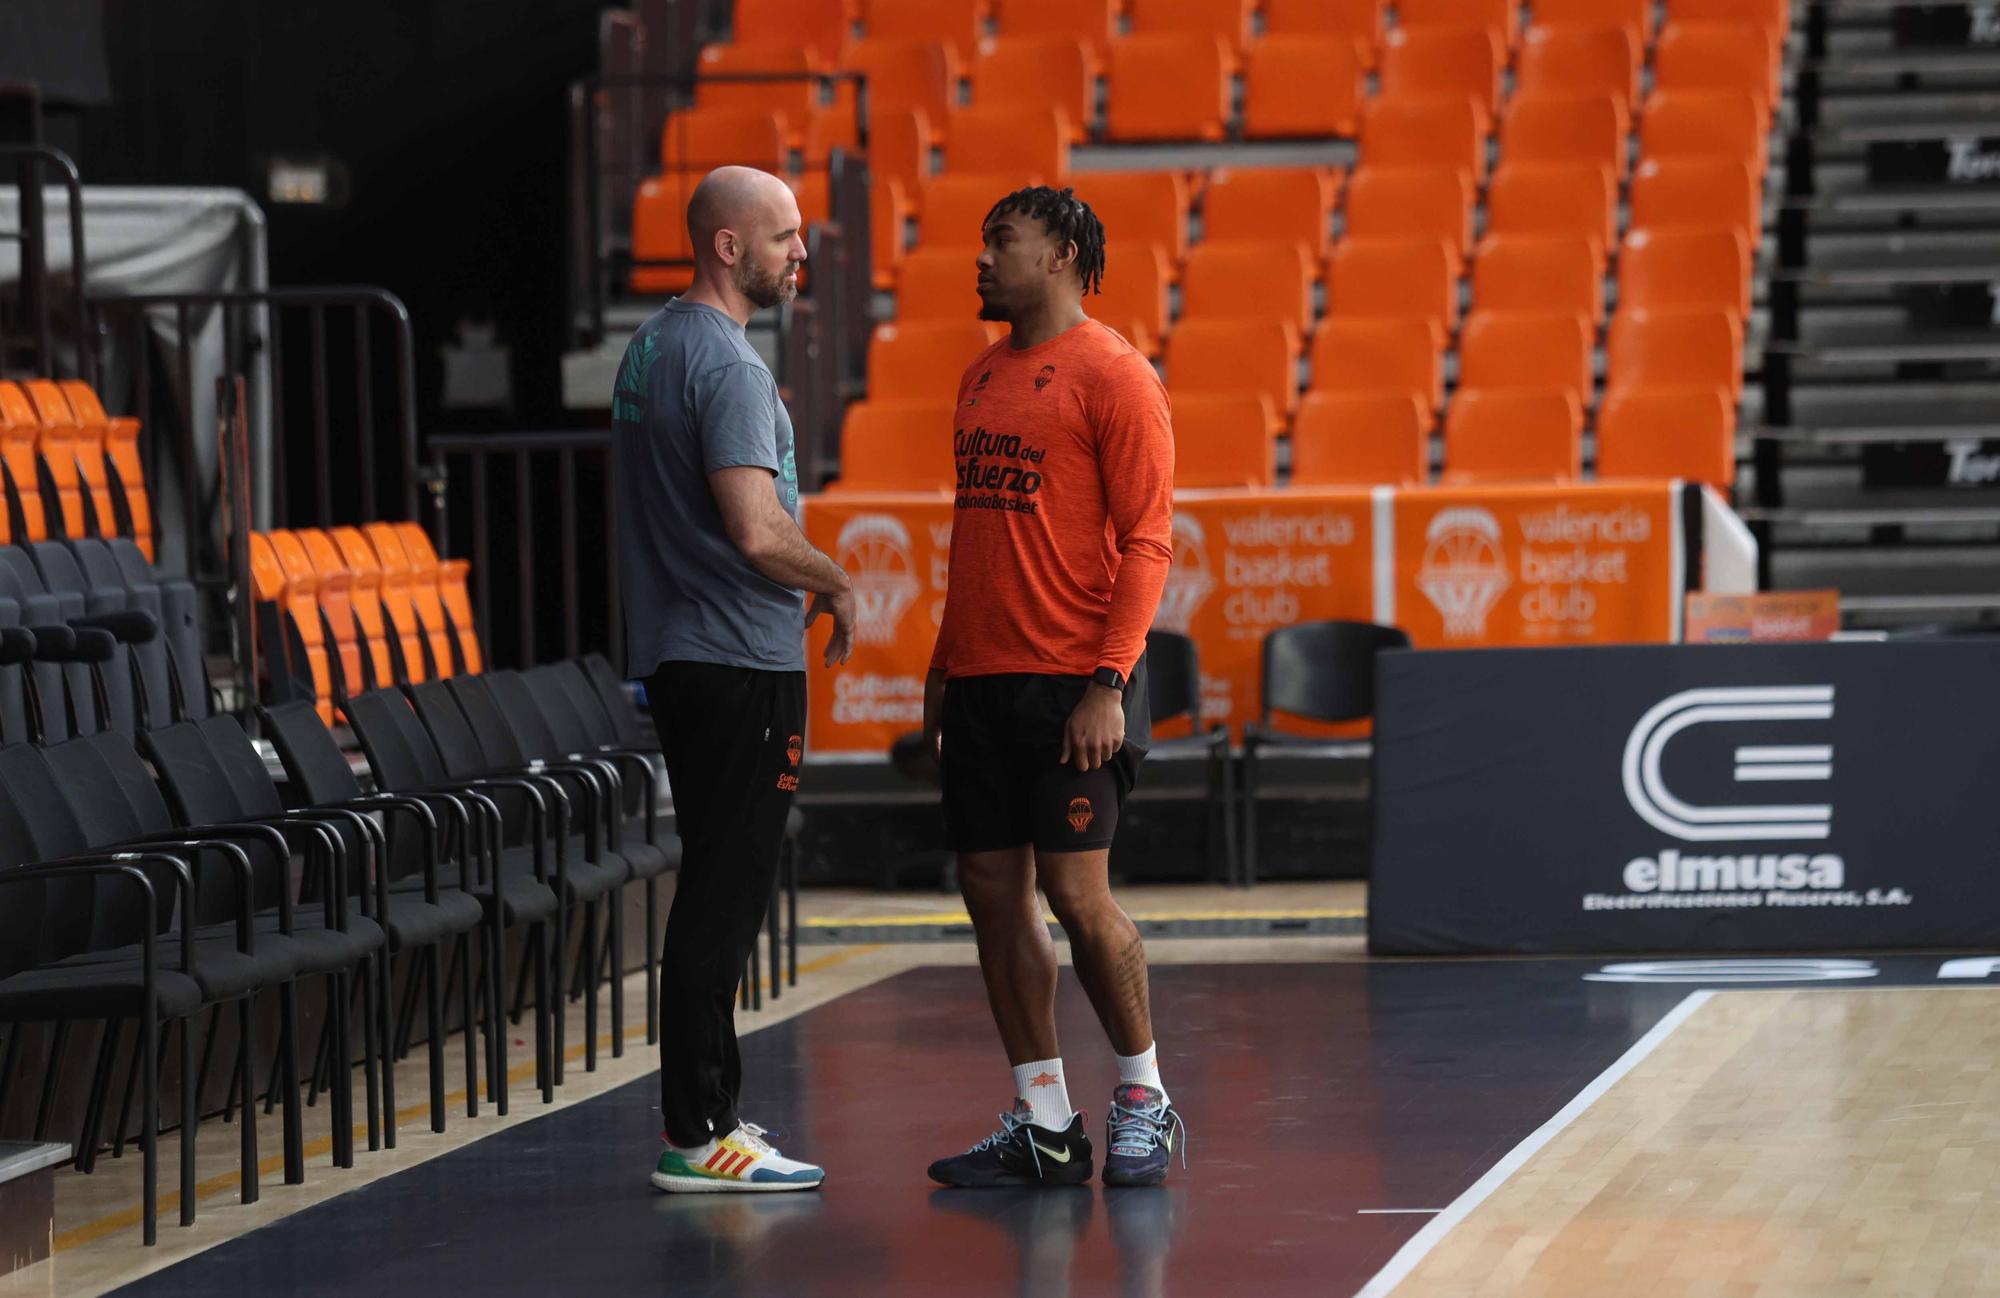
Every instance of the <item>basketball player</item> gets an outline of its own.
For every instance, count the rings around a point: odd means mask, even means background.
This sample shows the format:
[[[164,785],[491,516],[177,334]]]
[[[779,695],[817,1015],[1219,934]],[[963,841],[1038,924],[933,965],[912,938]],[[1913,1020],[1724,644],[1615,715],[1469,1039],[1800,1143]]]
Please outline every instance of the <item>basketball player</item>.
[[[963,1154],[931,1164],[930,1177],[951,1186],[1080,1184],[1094,1172],[1084,1116],[1070,1107],[1054,1021],[1058,961],[1035,895],[1038,884],[1071,942],[1074,966],[1118,1057],[1120,1081],[1111,1100],[1104,1177],[1106,1185],[1159,1184],[1182,1129],[1158,1071],[1142,937],[1108,889],[1109,846],[1150,736],[1142,653],[1171,562],[1172,436],[1167,396],[1149,362],[1113,330],[1085,316],[1083,294],[1100,288],[1105,236],[1097,216],[1069,191],[1036,186],[1004,197],[987,215],[977,267],[982,319],[1008,322],[1012,336],[982,352],[961,378],[953,427],[957,471],[949,591],[924,697],[926,742],[939,746],[946,820],[993,1014],[1012,1069],[1014,1103],[998,1130]]]
[[[627,348],[614,391],[614,458],[619,563],[625,597],[628,670],[644,679],[664,751],[683,851],[661,962],[661,1109],[666,1144],[651,1180],[668,1191],[779,1191],[815,1188],[824,1180],[821,1168],[782,1157],[736,1110],[742,1074],[733,1022],[735,992],[765,915],[797,782],[805,727],[804,631],[823,611],[833,615],[827,665],[847,659],[854,627],[854,600],[845,570],[810,544],[799,529],[792,427],[772,376],[744,334],[750,314],[793,298],[805,253],[797,204],[784,181],[754,169],[727,166],[709,174],[692,194],[687,216],[696,265],[693,286],[644,322]],[[799,591],[815,595],[808,612]]]

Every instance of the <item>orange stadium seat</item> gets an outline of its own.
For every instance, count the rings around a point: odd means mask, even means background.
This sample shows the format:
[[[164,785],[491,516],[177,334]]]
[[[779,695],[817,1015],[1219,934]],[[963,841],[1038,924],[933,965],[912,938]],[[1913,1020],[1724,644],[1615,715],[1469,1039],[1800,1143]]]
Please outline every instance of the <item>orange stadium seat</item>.
[[[1472,301],[1475,308],[1509,311],[1557,311],[1582,315],[1595,328],[1606,314],[1603,279],[1590,240],[1582,236],[1555,236],[1496,234],[1485,237],[1478,246],[1472,273]]]
[[[87,535],[85,510],[86,498],[77,465],[77,424],[66,399],[55,382],[45,379],[28,379],[21,383],[39,423],[36,451],[41,477],[53,489],[62,535],[67,538],[80,538]]]
[[[1279,320],[1207,320],[1183,319],[1176,323],[1166,347],[1166,378],[1170,394],[1178,401],[1182,394],[1254,391],[1270,399],[1274,420],[1282,420],[1297,401],[1296,339],[1289,327]]]
[[[1641,51],[1635,34],[1623,27],[1536,26],[1529,29],[1522,47],[1516,78],[1516,93],[1609,94],[1628,114],[1638,94]]]
[[[1288,325],[1300,341],[1309,332],[1313,318],[1312,284],[1315,268],[1305,244],[1283,239],[1206,240],[1191,251],[1182,278],[1182,313],[1184,319],[1277,319]]]
[[[1659,90],[1743,92],[1756,102],[1761,129],[1770,129],[1773,96],[1777,86],[1775,49],[1767,43],[1763,30],[1750,22],[1670,22],[1662,29],[1653,57],[1654,83]]]
[[[1543,390],[1525,389],[1486,390],[1461,388],[1455,395],[1445,421],[1445,478],[1451,482],[1568,482],[1581,476],[1581,407],[1574,393],[1566,389]]]
[[[296,537],[287,531],[278,530],[251,534],[249,540],[253,587],[258,600],[278,606],[287,644],[264,646],[273,678],[289,675],[297,657],[303,657],[304,680],[298,682],[310,691],[321,720],[330,726],[334,722],[335,688],[318,597],[320,579]]]
[[[1762,235],[1762,190],[1748,163],[1728,158],[1669,158],[1644,160],[1635,170],[1631,187],[1630,216],[1632,226],[1659,229],[1688,226],[1725,226],[1740,231],[1753,246]]]
[[[1326,255],[1331,243],[1332,212],[1338,192],[1339,173],[1330,169],[1305,167],[1261,168],[1220,168],[1211,173],[1203,198],[1203,231],[1206,240],[1285,239],[1302,243],[1315,263]]]
[[[1612,95],[1523,92],[1511,98],[1500,128],[1500,157],[1503,163],[1538,162],[1590,162],[1605,167],[1616,177],[1626,173],[1630,117]]]
[[[434,546],[421,528],[405,523],[376,522],[363,525],[363,531],[384,561],[385,569],[391,566],[387,552],[392,549],[399,552],[410,574],[410,593],[419,628],[429,654],[433,679],[446,679],[458,673],[449,626],[440,589],[440,567]]]
[[[803,225],[807,227],[829,221],[831,217],[831,201],[830,178],[825,171],[809,171],[789,181],[794,193]],[[808,266],[805,273],[811,274]]]
[[[1031,174],[1010,173],[995,175],[967,173],[937,176],[924,185],[917,247],[931,249],[960,248],[975,253],[983,246],[984,219],[999,200],[1018,189],[1040,183],[1042,178]]]
[[[58,385],[75,419],[77,430],[77,464],[81,483],[96,523],[97,535],[107,537],[127,534],[127,526],[119,519],[107,455],[112,423],[93,389],[81,380],[63,380]]]
[[[642,181],[635,197],[632,224],[632,255],[635,262],[629,284],[635,293],[675,293],[693,283],[692,248],[686,222],[687,203],[699,177],[680,173],[650,177]],[[648,262],[678,262],[678,265],[644,265]]]
[[[925,110],[912,106],[876,110],[871,113],[868,161],[872,179],[894,178],[903,184],[905,194],[913,201],[920,198],[922,186],[933,174],[932,163],[931,126]]]
[[[950,490],[955,475],[952,435],[954,412],[951,394],[944,399],[903,400],[871,398],[851,404],[846,411],[841,434],[840,477],[826,488],[829,492]],[[964,367],[962,363],[951,372],[952,395]]]
[[[1081,41],[1065,37],[1047,38],[1020,36],[996,40],[980,54],[973,76],[973,104],[984,109],[1008,108],[1034,110],[1051,105],[1062,112],[1071,145],[1084,142],[1095,110],[1095,80],[1090,51]]]
[[[393,634],[382,596],[382,569],[373,549],[357,527],[344,526],[327,529],[326,535],[353,574],[353,582],[350,593],[358,629],[374,684],[379,687],[397,684],[396,663],[401,651],[401,640]]]
[[[1749,162],[1761,178],[1768,164],[1768,145],[1755,99],[1743,92],[1656,89],[1646,102],[1639,126],[1641,157],[1652,159],[1675,157],[1730,157]]]
[[[1603,264],[1616,228],[1616,186],[1607,168],[1587,163],[1509,163],[1497,168],[1486,195],[1486,230],[1494,234],[1584,237],[1590,242],[1597,265]]]
[[[982,37],[987,0],[864,0],[863,27],[869,40],[896,40],[938,43],[946,50],[950,76],[956,80],[970,68]]]
[[[1458,310],[1458,282],[1450,250],[1441,240],[1401,238],[1349,238],[1340,240],[1327,264],[1327,312],[1330,318],[1367,317],[1417,318],[1426,322],[1440,347],[1456,325]]]
[[[1035,177],[1059,185],[1066,182],[1069,170],[1069,130],[1063,111],[1051,105],[1004,104],[1000,106],[963,108],[951,116],[945,155],[946,172],[1006,176]]]
[[[738,42],[703,46],[696,65],[695,106],[703,108],[778,112],[789,144],[803,148],[806,130],[820,112],[820,82],[810,75],[822,66],[811,49],[795,43],[753,44]],[[731,81],[712,78],[751,74],[798,76],[794,81]]]
[[[872,339],[867,361],[868,391],[870,399],[902,399],[950,402],[955,395],[958,379],[977,354],[1005,333],[1001,325],[971,320],[879,325]]]
[[[1371,70],[1375,67],[1385,32],[1384,16],[1386,6],[1383,0],[1264,0],[1265,37],[1288,35],[1343,35],[1353,37],[1363,67]]]
[[[855,95],[837,93],[835,105],[815,111],[809,119],[801,147],[803,163],[809,168],[824,168],[836,149],[851,156],[863,154],[860,143],[863,128]]]
[[[820,64],[831,64],[851,37],[851,21],[847,0],[735,0],[733,7],[733,41],[740,44],[798,44],[810,49]]]
[[[336,694],[357,694],[372,686],[366,665],[367,645],[361,632],[354,605],[354,587],[358,577],[325,532],[316,528],[300,528],[292,532],[319,579],[318,596],[322,616],[332,640],[330,660],[339,666]]]
[[[1751,253],[1743,234],[1735,229],[1719,228],[1634,228],[1627,232],[1621,249],[1618,286],[1620,305],[1638,308],[1723,307],[1747,316],[1751,298]]]
[[[1441,166],[1382,166],[1371,163],[1357,168],[1349,180],[1344,203],[1345,237],[1368,238],[1380,237],[1435,238],[1443,242],[1451,253],[1454,272],[1460,267],[1473,233],[1471,181],[1460,168]]]
[[[416,522],[402,521],[391,525],[402,542],[406,553],[416,560],[435,567],[438,579],[437,587],[452,645],[459,655],[458,670],[464,673],[476,674],[484,670],[467,585],[470,565],[466,560],[440,559],[429,535]]]
[[[1428,431],[1431,415],[1419,393],[1386,388],[1373,391],[1311,391],[1303,398],[1292,431],[1291,484],[1297,486],[1417,485],[1428,480]]]
[[[1120,243],[1115,254],[1108,252],[1101,292],[1084,298],[1085,313],[1112,327],[1149,358],[1157,358],[1168,330],[1169,285],[1172,270],[1164,250],[1157,244]]]
[[[1310,388],[1315,391],[1357,393],[1387,390],[1414,392],[1420,398],[1426,418],[1442,404],[1443,386],[1440,350],[1429,323],[1420,317],[1353,317],[1328,318],[1320,323],[1312,343]]]
[[[1076,178],[1077,193],[1097,215],[1105,230],[1108,256],[1115,256],[1120,247],[1149,242],[1161,247],[1175,266],[1185,259],[1189,245],[1188,220],[1189,197],[1187,179],[1181,172],[1094,172]]]
[[[1775,41],[1781,41],[1790,28],[1789,0],[1670,0],[1665,9],[1668,22],[1734,22],[1755,23]]]
[[[1743,322],[1734,312],[1721,309],[1621,309],[1608,326],[1606,345],[1607,391],[1649,386],[1716,386],[1728,390],[1732,402],[1740,398],[1743,385]]]
[[[1359,147],[1363,163],[1374,165],[1452,165],[1465,170],[1474,182],[1484,179],[1486,172],[1485,128],[1470,100],[1463,97],[1423,99],[1392,99],[1377,97],[1365,106]]]
[[[1109,79],[1106,135],[1116,141],[1179,140],[1223,140],[1230,106],[1230,81],[1224,47],[1210,36],[1157,34],[1126,37],[1114,47]]]
[[[1597,420],[1597,476],[1601,479],[1626,477],[1679,478],[1708,484],[1727,494],[1733,489],[1736,471],[1735,412],[1726,389],[1715,387],[1648,387],[1626,389],[1608,394]]]
[[[1274,423],[1274,414],[1267,396],[1252,392],[1183,393],[1173,399],[1172,418],[1175,448],[1174,486],[1178,489],[1226,489],[1267,488],[1275,484],[1275,440],[1266,432]]]
[[[423,637],[410,587],[411,573],[407,563],[400,562],[400,547],[394,547],[386,554],[363,529],[353,529],[359,543],[369,550],[380,574],[379,591],[388,635],[399,655],[402,673],[399,682],[422,683],[429,679]],[[346,552],[348,541],[339,540]]]
[[[780,115],[766,108],[694,108],[670,114],[661,135],[661,161],[666,172],[705,172],[721,165],[742,165],[773,172],[788,171],[788,151]]]
[[[106,420],[105,456],[114,511],[122,532],[132,537],[150,563],[154,558],[153,518],[138,445],[141,423],[136,417],[114,416]]]
[[[1458,381],[1461,387],[1485,390],[1525,388],[1571,390],[1581,405],[1587,406],[1592,392],[1592,330],[1582,315],[1477,309],[1468,314],[1460,337]]]
[[[0,380],[0,460],[4,465],[22,516],[23,534],[10,538],[16,544],[47,539],[49,534],[37,460],[37,443],[40,433],[40,420],[26,393],[14,381]]]
[[[1212,37],[1223,42],[1233,66],[1251,41],[1251,16],[1255,0],[1127,0],[1132,35],[1168,35]]]
[[[913,216],[910,193],[901,182],[892,177],[873,181],[870,190],[870,232],[874,286],[879,290],[892,289],[907,246],[908,227]]]
[[[1532,7],[1534,24],[1538,26],[1579,26],[1592,27],[1617,26],[1632,30],[1641,49],[1650,41],[1653,33],[1654,0],[1536,0]]]
[[[1243,135],[1252,139],[1356,135],[1364,91],[1364,71],[1355,39],[1344,34],[1322,35],[1266,35],[1251,48],[1246,64]]]
[[[1389,33],[1381,57],[1380,86],[1382,95],[1395,98],[1470,97],[1479,115],[1481,133],[1488,133],[1499,98],[1501,72],[1505,65],[1504,48],[1497,34],[1483,27],[1432,27],[1410,28],[1400,26]]]
[[[885,110],[921,108],[932,131],[940,131],[958,100],[956,83],[946,48],[937,42],[873,39],[854,42],[841,54],[842,69],[864,75],[871,125]]]
[[[977,271],[972,254],[967,250],[951,248],[914,251],[905,257],[896,282],[896,320],[901,323],[976,319],[981,306],[976,290]]]
[[[1090,74],[1099,75],[1108,64],[1112,47],[1118,36],[1119,0],[999,0],[998,29],[1001,40],[1076,39],[1084,44],[1090,55]]]
[[[1512,46],[1519,33],[1519,5],[1513,0],[1397,0],[1398,25],[1410,28],[1446,27],[1457,28],[1485,28],[1495,33],[1504,46]]]

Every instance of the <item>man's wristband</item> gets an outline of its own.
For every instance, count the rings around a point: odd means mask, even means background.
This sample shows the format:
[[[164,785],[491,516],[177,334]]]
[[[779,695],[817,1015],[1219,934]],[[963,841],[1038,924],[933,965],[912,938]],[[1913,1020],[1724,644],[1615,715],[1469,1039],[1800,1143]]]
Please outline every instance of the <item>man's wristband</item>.
[[[1123,693],[1126,687],[1127,678],[1115,669],[1107,666],[1097,668],[1091,677],[1092,683]]]

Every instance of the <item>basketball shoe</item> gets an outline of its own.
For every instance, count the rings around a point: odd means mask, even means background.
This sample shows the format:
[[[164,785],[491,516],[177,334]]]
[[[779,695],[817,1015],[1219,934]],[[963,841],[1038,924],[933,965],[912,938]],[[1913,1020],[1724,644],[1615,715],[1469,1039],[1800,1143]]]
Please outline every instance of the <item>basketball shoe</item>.
[[[672,1193],[771,1192],[816,1189],[824,1180],[824,1170],[816,1166],[784,1157],[764,1139],[765,1131],[751,1123],[740,1123],[734,1130],[696,1150],[684,1152],[669,1145],[662,1153],[651,1181],[655,1187]]]
[[[1115,1088],[1107,1124],[1107,1152],[1103,1179],[1106,1186],[1152,1186],[1164,1182],[1176,1143],[1180,1144],[1182,1165],[1186,1166],[1185,1129],[1180,1116],[1160,1090],[1138,1083],[1125,1083]]]
[[[1000,1115],[1001,1128],[961,1155],[936,1161],[928,1168],[929,1177],[943,1185],[966,1188],[1072,1185],[1087,1183],[1093,1172],[1092,1148],[1084,1129],[1084,1114],[1076,1113],[1064,1131],[1054,1131],[1029,1122],[1030,1107],[1018,1100],[1011,1111]]]

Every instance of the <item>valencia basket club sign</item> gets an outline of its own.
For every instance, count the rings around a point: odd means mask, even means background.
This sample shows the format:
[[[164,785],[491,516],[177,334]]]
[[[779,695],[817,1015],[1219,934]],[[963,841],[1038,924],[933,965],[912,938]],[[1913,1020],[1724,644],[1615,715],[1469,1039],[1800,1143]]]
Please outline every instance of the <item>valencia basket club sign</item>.
[[[1898,948],[1986,948],[2000,942],[2000,801],[1992,792],[2000,756],[2000,641],[1958,640],[1746,646],[1664,646],[1479,653],[1388,653],[1379,660],[1376,727],[1376,834],[1369,910],[1370,948],[1385,953],[1803,952]]]

